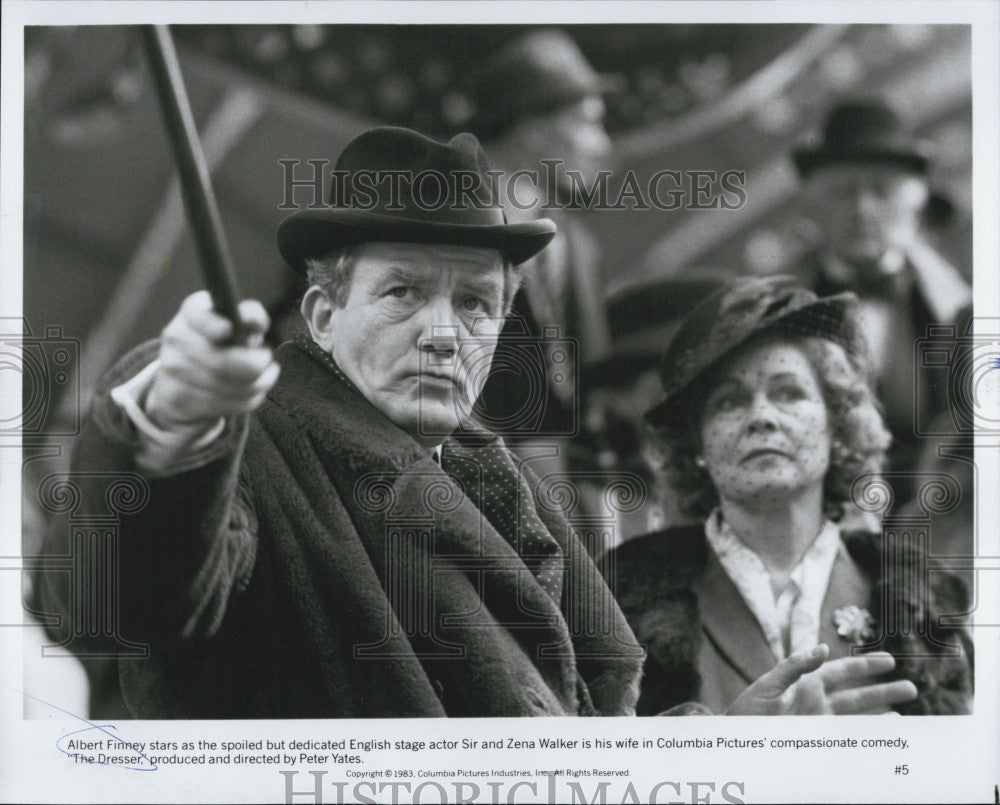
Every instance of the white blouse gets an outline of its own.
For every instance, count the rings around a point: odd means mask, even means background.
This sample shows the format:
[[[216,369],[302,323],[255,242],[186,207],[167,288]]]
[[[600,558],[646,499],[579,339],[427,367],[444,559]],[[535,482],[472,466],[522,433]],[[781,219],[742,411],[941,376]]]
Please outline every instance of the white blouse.
[[[770,576],[762,559],[736,535],[722,517],[721,511],[717,507],[704,524],[707,540],[723,568],[758,621],[774,655],[779,661],[793,653],[815,647],[819,638],[820,614],[840,542],[839,528],[828,519],[813,542],[791,574],[790,582],[776,598]]]

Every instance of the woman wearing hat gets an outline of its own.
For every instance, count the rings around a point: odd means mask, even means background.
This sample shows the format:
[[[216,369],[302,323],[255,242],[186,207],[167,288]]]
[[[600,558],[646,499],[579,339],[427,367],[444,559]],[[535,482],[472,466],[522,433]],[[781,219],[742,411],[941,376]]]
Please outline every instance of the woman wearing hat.
[[[939,628],[937,615],[964,613],[969,607],[961,582],[939,573],[929,574],[930,588],[907,582],[923,558],[898,544],[885,571],[882,536],[837,525],[856,478],[879,471],[890,441],[864,369],[863,353],[852,315],[855,300],[851,293],[822,298],[781,278],[742,278],[715,291],[694,309],[669,344],[661,371],[665,398],[646,414],[667,448],[666,473],[684,513],[698,522],[634,538],[607,555],[606,572],[634,633],[648,651],[638,712],[651,715],[690,698],[723,713],[748,685],[792,653],[828,644],[831,660],[878,648],[896,655],[897,674],[914,682],[920,697],[895,709],[908,713],[963,713],[971,710],[971,643],[963,630]],[[884,619],[904,611],[912,616],[916,629],[898,629]]]

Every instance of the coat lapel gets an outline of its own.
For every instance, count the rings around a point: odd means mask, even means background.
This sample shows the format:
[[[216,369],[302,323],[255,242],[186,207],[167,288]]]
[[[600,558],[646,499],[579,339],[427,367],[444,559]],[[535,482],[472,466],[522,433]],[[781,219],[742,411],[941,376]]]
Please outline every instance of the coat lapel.
[[[830,658],[849,656],[852,644],[838,635],[833,613],[838,609],[852,605],[870,610],[871,586],[848,554],[846,547],[841,543],[838,548],[826,594],[821,609],[820,618],[819,641],[827,643],[830,648]]]
[[[728,663],[751,683],[775,665],[776,661],[755,618],[713,553],[709,552],[705,573],[694,585],[705,633]],[[831,659],[850,655],[851,643],[839,636],[834,621],[834,611],[852,605],[870,610],[871,586],[841,543],[834,562],[829,585],[821,608],[818,640],[829,645]]]
[[[777,662],[756,619],[744,602],[741,595],[724,570],[714,553],[710,549],[704,574],[696,580],[693,586],[698,599],[703,631],[727,662],[750,683],[772,668]]]

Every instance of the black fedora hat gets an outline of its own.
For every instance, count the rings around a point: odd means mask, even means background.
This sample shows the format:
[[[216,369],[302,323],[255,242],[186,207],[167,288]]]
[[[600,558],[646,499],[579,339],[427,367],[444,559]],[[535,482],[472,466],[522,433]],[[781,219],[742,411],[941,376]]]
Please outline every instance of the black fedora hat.
[[[370,242],[391,242],[444,244],[495,249],[516,266],[543,249],[556,233],[555,223],[547,219],[509,225],[498,200],[492,198],[489,165],[482,147],[474,136],[463,132],[444,144],[411,130],[397,127],[377,127],[364,132],[346,145],[336,164],[329,206],[316,209],[310,208],[293,213],[278,226],[277,239],[280,254],[297,272],[304,273],[307,258],[322,258],[341,246]]]
[[[487,142],[520,120],[549,112],[591,96],[600,95],[622,88],[621,76],[598,73],[590,64],[574,40],[564,31],[552,27],[532,30],[513,39],[487,58],[471,77],[469,91],[475,110],[467,126]]]
[[[857,299],[853,293],[842,293],[827,297],[819,297],[813,292],[798,285],[793,277],[781,275],[769,277],[740,277],[709,294],[687,317],[667,347],[661,363],[661,378],[665,397],[644,415],[651,425],[674,427],[682,425],[689,406],[688,393],[704,373],[753,337],[760,334],[825,337],[840,344],[852,355],[862,350],[860,336],[853,313]]]

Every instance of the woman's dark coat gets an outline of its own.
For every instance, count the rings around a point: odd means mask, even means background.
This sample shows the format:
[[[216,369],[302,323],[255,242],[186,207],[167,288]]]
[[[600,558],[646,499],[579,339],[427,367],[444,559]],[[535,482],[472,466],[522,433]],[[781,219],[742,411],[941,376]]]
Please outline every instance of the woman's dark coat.
[[[610,585],[639,642],[648,650],[637,713],[650,716],[689,699],[699,701],[722,713],[740,691],[776,664],[761,628],[708,545],[702,525],[676,527],[632,539],[605,555],[602,563]],[[891,572],[883,576],[884,538],[867,532],[845,533],[822,610],[820,641],[830,644],[831,657],[849,656],[852,644],[838,636],[831,617],[834,610],[852,604],[869,611],[876,620],[875,632],[882,636],[864,650],[887,650],[897,658],[896,676],[913,680],[919,691],[919,699],[896,708],[904,714],[958,714],[970,712],[973,686],[971,639],[965,629],[948,625],[962,622],[970,609],[964,585],[951,574],[927,571],[926,557],[913,552],[895,562]],[[892,613],[891,629],[886,629],[886,613]]]

